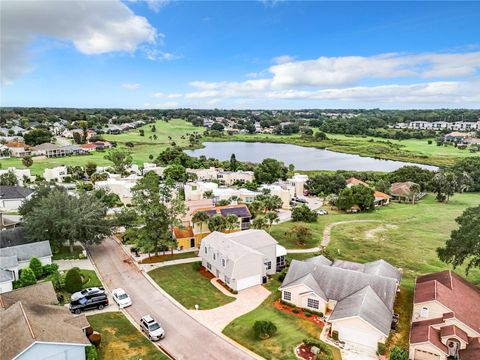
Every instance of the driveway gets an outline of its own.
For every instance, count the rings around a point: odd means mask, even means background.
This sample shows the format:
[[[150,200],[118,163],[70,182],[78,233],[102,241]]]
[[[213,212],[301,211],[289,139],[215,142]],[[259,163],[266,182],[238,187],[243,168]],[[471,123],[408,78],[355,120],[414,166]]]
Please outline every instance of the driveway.
[[[73,259],[71,260],[53,260],[54,263],[58,264],[60,272],[61,271],[66,271],[74,267],[77,267],[81,269],[91,270],[95,270],[94,266],[93,265],[89,259]]]
[[[219,333],[232,321],[236,318],[249,312],[256,308],[269,296],[270,292],[261,285],[258,285],[241,291],[236,295],[232,295],[225,290],[212,279],[212,284],[218,288],[228,296],[236,297],[236,300],[232,302],[217,308],[208,310],[189,310],[189,314],[197,320],[211,329]]]
[[[363,346],[346,343],[343,349],[341,349],[342,360],[378,360],[378,355],[377,357],[376,352],[374,349]]]
[[[108,238],[100,245],[90,246],[88,249],[92,258],[102,277],[103,282],[110,290],[121,286],[131,297],[134,304],[124,310],[138,322],[143,315],[149,314],[159,321],[166,332],[166,337],[158,344],[176,359],[252,359],[257,358],[239,346],[234,345],[232,341],[216,334],[195,320],[175,303],[165,294],[150,283],[141,271],[136,268],[131,259],[114,239]]]

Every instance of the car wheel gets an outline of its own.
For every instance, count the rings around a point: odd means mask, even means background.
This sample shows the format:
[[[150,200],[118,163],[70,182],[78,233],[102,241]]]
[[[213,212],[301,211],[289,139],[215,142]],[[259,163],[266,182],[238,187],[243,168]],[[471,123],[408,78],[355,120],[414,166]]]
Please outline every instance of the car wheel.
[[[103,306],[102,304],[98,306],[98,310],[102,310],[104,308],[104,304]]]
[[[79,314],[81,313],[81,310],[79,309],[77,309],[73,312],[78,315]]]

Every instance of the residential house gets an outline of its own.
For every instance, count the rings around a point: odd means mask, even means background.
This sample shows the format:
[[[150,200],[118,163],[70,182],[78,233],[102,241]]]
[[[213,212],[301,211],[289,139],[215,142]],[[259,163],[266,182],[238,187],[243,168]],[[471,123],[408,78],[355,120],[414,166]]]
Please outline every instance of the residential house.
[[[10,172],[13,172],[17,179],[19,185],[22,186],[24,185],[24,181],[31,182],[35,181],[36,177],[31,175],[30,169],[18,169],[14,167],[10,167],[6,169],[0,169],[0,175]]]
[[[67,152],[61,147],[57,145],[49,143],[44,143],[34,147],[32,150],[32,155],[41,156],[46,156],[47,158],[54,157],[62,157],[67,155]]]
[[[12,290],[14,281],[19,279],[19,270],[29,266],[29,262],[32,257],[38,258],[43,265],[52,264],[52,252],[48,241],[43,241],[39,242],[33,242],[14,246],[2,247],[0,254],[0,293]]]
[[[87,150],[83,149],[80,145],[74,144],[70,145],[62,146],[61,148],[65,153],[65,155],[81,155],[86,154],[89,152]]]
[[[392,201],[397,201],[401,202],[403,201],[408,202],[413,200],[413,197],[415,197],[415,201],[419,200],[427,194],[424,192],[415,193],[411,191],[411,187],[418,184],[409,181],[407,182],[399,182],[391,184],[390,192]]]
[[[440,272],[418,277],[416,281],[413,304],[413,314],[410,334],[409,349],[409,360],[444,360],[448,359],[475,360],[480,359],[480,289],[450,270]]]
[[[217,176],[220,170],[213,167],[211,167],[207,169],[200,168],[202,169],[195,169],[187,168],[186,170],[187,174],[191,174],[195,176],[197,181],[208,181],[217,180]]]
[[[293,260],[280,289],[282,293],[282,299],[299,307],[321,312],[325,315],[327,323],[331,331],[338,331],[339,340],[376,349],[379,342],[384,343],[389,335],[391,327],[395,298],[402,275],[400,270],[383,260],[379,260],[363,264],[341,260],[332,261],[321,255],[302,261]]]
[[[44,282],[34,285],[0,294],[0,322],[2,326],[0,337],[1,358],[19,360],[46,359],[65,359],[82,360],[86,359],[85,348],[91,344],[85,334],[86,329],[90,326],[84,314],[74,315],[65,307],[58,304],[57,296],[51,282]]]
[[[68,175],[68,171],[66,166],[57,166],[59,167],[51,168],[46,168],[44,171],[43,176],[46,181],[48,181],[63,182],[64,180]]]
[[[272,237],[264,230],[250,230],[226,234],[219,232],[214,232],[210,234],[203,239],[199,253],[202,259],[202,264],[206,269],[217,277],[234,290],[238,291],[267,282],[267,275],[271,275],[280,270],[285,266],[285,262],[286,250]]]
[[[17,211],[20,206],[25,200],[30,198],[34,191],[34,190],[27,188],[19,186],[0,186],[0,208],[9,211]]]
[[[220,216],[226,217],[231,214],[238,216],[238,226],[232,231],[239,231],[246,230],[250,229],[251,223],[251,215],[248,208],[245,204],[236,204],[238,205],[214,206],[203,208],[198,208],[192,212],[192,217],[199,212],[204,212],[210,217],[217,215],[222,215]],[[207,222],[192,222],[191,224],[196,241],[196,247],[199,247],[201,240],[210,233]]]
[[[456,143],[462,143],[471,136],[468,135],[468,134],[462,132],[454,131],[444,136],[444,140],[445,142]]]
[[[217,180],[223,184],[227,185],[228,186],[232,185],[236,182],[252,182],[254,179],[254,175],[253,171],[238,171],[234,172],[230,171],[223,171],[223,170],[218,172],[217,176]]]
[[[31,154],[30,148],[24,143],[20,141],[10,141],[5,144],[5,146],[9,149],[11,156],[11,157],[15,157],[22,158],[26,156]]]
[[[173,237],[177,244],[177,248],[180,250],[192,248],[197,248],[199,244],[197,244],[195,236],[193,232],[193,230],[192,226],[187,226],[182,228],[180,227],[174,227],[173,232]]]
[[[238,189],[234,188],[217,188],[212,189],[212,198],[215,205],[220,201],[225,200],[229,200],[236,197],[238,200],[233,202],[232,204],[235,204],[239,202],[249,204],[247,203],[252,203],[255,199],[260,193],[256,192],[243,188]]]
[[[205,193],[213,190],[218,188],[218,183],[199,181],[194,182],[189,182],[184,185],[185,201],[199,200],[205,198]]]
[[[125,178],[121,178],[120,175],[112,174],[107,180],[103,181],[97,181],[95,184],[95,189],[99,189],[102,188],[110,192],[118,195],[121,201],[125,205],[131,204],[133,195],[132,189],[136,184],[139,177],[135,175],[130,176]]]
[[[80,147],[85,151],[91,152],[97,149],[97,146],[93,143],[88,143],[84,144],[81,144]]]
[[[432,129],[433,125],[432,126],[432,122],[422,121],[414,121],[410,122],[408,127],[412,129],[416,129],[420,130],[427,129]]]
[[[346,180],[346,187],[351,188],[352,186],[361,185],[368,187],[370,186],[366,183],[360,180],[353,177],[352,177]]]
[[[158,176],[163,177],[164,172],[166,168],[167,167],[162,167],[155,165],[157,164],[149,163],[144,163],[143,166],[142,174],[145,175],[149,172],[152,171],[158,175]]]
[[[374,194],[375,199],[374,202],[375,206],[385,206],[389,204],[391,196],[382,192],[378,191],[375,191]]]

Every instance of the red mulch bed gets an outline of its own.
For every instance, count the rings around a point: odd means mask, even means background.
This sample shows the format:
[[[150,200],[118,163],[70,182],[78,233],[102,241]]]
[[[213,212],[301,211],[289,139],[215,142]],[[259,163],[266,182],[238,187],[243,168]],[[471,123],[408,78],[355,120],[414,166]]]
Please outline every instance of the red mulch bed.
[[[300,311],[298,313],[294,313],[292,308],[291,306],[282,304],[280,299],[278,299],[273,304],[275,308],[279,310],[297,317],[304,319],[313,323],[317,325],[321,328],[325,327],[324,326],[324,323],[320,317],[319,317],[315,314],[313,314],[309,317],[306,316],[300,308],[296,308]]]
[[[311,346],[309,345],[302,344],[294,351],[296,351],[296,355],[301,358],[307,360],[316,360],[316,356],[315,354],[311,352]]]
[[[201,266],[199,270],[198,270],[200,274],[201,274],[206,277],[210,280],[214,278],[215,276],[206,269],[205,267]]]

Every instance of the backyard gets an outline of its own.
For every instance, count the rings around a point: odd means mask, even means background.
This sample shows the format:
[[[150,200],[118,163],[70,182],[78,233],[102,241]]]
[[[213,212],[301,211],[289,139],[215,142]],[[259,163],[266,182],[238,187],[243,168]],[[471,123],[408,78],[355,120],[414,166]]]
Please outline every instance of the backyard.
[[[154,344],[141,334],[128,320],[121,312],[109,312],[86,317],[93,329],[101,334],[102,338],[99,348],[97,349],[100,360],[115,359],[126,359],[137,360],[141,359],[164,360],[170,359],[160,351]]]
[[[188,263],[184,264],[161,267],[151,271],[148,273],[155,282],[179,302],[188,309],[195,309],[195,305],[198,304],[200,310],[212,309],[229,303],[235,300],[233,297],[226,296],[211,284],[209,279],[194,268],[195,265],[200,263]]]

